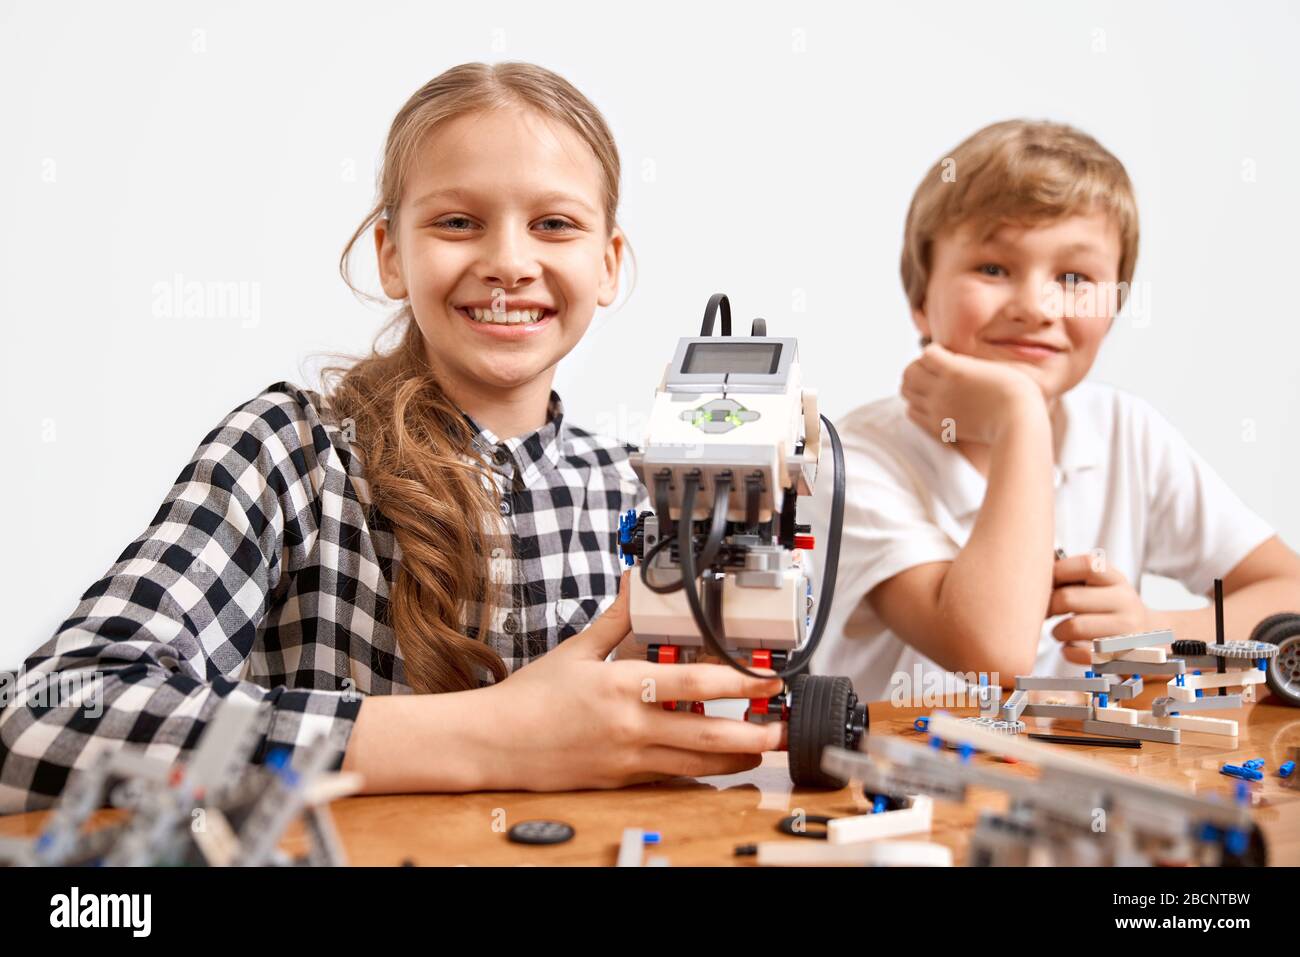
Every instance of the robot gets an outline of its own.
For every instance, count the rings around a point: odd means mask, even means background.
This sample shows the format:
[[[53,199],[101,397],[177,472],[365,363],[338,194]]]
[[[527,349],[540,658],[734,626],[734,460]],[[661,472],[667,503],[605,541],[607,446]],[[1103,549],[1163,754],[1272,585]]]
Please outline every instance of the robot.
[[[753,722],[787,720],[790,775],[796,786],[841,788],[847,780],[822,769],[821,754],[827,745],[856,750],[868,728],[868,713],[848,678],[806,673],[826,623],[834,592],[844,508],[845,483],[842,447],[832,423],[818,413],[815,393],[802,385],[796,339],[767,337],[765,320],[754,319],[749,336],[732,336],[730,300],[719,292],[707,301],[700,336],[681,339],[656,394],[642,451],[631,456],[631,465],[652,495],[653,510],[626,512],[619,526],[620,553],[628,566],[640,565],[629,594],[632,631],[651,662],[690,662],[709,655],[753,676],[755,667],[773,669],[786,683],[781,693],[770,699],[751,699],[744,718]],[[815,621],[807,552],[816,545],[810,527],[796,524],[797,496],[812,494],[822,451],[821,421],[833,452],[833,495],[825,576]],[[703,712],[703,702],[663,702],[665,709]],[[713,336],[714,321],[720,314],[722,335]]]

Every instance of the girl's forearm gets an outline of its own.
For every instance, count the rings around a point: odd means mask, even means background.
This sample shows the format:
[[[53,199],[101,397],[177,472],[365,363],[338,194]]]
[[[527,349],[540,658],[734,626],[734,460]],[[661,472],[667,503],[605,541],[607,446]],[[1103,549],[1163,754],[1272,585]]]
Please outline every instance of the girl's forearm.
[[[953,623],[949,634],[960,669],[1027,673],[1033,662],[1052,587],[1054,520],[1052,429],[1044,405],[1027,402],[1018,408],[1012,423],[990,449],[987,490],[969,540],[945,576],[939,597],[943,620]]]
[[[482,690],[414,695],[375,695],[364,698],[348,742],[342,770],[360,773],[365,780],[361,793],[461,792],[482,789],[484,760],[492,747],[490,728],[491,710]]]
[[[1248,640],[1257,624],[1270,615],[1284,611],[1300,612],[1300,584],[1293,580],[1279,577],[1260,580],[1241,587],[1224,597],[1224,630],[1226,640]],[[1202,640],[1213,643],[1216,639],[1215,610],[1212,602],[1208,607],[1190,610],[1172,611],[1152,610],[1149,615],[1151,629],[1171,628],[1176,638]]]

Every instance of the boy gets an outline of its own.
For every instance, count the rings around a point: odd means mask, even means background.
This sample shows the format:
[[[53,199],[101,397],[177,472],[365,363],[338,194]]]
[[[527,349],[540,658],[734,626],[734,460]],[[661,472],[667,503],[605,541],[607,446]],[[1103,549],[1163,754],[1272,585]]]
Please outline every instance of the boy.
[[[1169,576],[1199,595],[1223,577],[1228,639],[1246,639],[1254,625],[1272,612],[1300,609],[1300,560],[1151,406],[1139,398],[1084,380],[1131,282],[1138,245],[1137,204],[1124,166],[1092,138],[1060,123],[1009,121],[984,127],[933,168],[914,194],[906,223],[901,272],[924,353],[905,370],[900,395],[860,407],[840,422],[848,480],[844,534],[835,603],[813,672],[850,675],[862,699],[883,699],[943,671],[946,692],[962,688],[961,673],[991,672],[1006,687],[1020,674],[1083,674],[1093,638],[1168,627],[1180,638],[1214,639],[1213,608],[1168,613],[1147,608],[1136,591],[1143,572]],[[826,527],[830,483],[820,483],[811,508],[814,527]]]

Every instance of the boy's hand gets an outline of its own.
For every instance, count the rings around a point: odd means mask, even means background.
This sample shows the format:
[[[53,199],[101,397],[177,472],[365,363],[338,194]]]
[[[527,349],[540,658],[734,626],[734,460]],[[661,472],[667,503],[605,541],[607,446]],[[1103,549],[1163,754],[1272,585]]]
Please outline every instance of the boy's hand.
[[[1054,567],[1054,586],[1047,617],[1065,614],[1074,616],[1057,624],[1053,630],[1054,637],[1063,643],[1062,652],[1067,661],[1083,664],[1091,664],[1091,641],[1095,639],[1150,630],[1152,626],[1149,611],[1138,593],[1121,573],[1094,552],[1066,557],[1056,561]]]
[[[1027,373],[1011,365],[952,352],[937,344],[931,344],[905,369],[901,389],[902,397],[908,402],[908,417],[930,434],[945,440],[993,444],[1021,414],[1046,414],[1046,405],[1040,387]]]

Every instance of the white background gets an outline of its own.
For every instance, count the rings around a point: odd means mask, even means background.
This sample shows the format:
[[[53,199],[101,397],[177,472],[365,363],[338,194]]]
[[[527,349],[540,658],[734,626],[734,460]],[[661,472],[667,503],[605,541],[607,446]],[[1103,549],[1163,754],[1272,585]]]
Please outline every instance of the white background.
[[[1,3],[0,15],[0,289],[6,461],[0,471],[4,542],[0,555],[0,667],[13,667],[49,635],[149,520],[200,440],[226,413],[280,378],[312,385],[312,352],[365,350],[384,313],[355,301],[336,274],[339,252],[372,203],[375,169],[391,117],[415,88],[461,61],[531,60],[567,76],[606,113],[624,157],[622,220],[640,264],[635,291],[597,322],[556,378],[573,422],[637,441],[651,393],[678,336],[694,333],[709,292],[728,291],[742,319],[764,314],[772,334],[799,336],[806,378],[832,417],[893,391],[917,345],[896,271],[905,209],[924,170],[982,124],[1009,117],[1063,119],[1095,135],[1126,164],[1138,191],[1143,229],[1137,276],[1149,296],[1147,314],[1116,323],[1092,377],[1142,394],[1162,410],[1243,497],[1294,545],[1300,542],[1300,351],[1296,299],[1300,171],[1300,13],[1283,3],[558,4]],[[157,317],[154,285],[182,281],[245,283],[260,296],[258,312],[206,318]],[[369,240],[357,262],[373,274]]]

